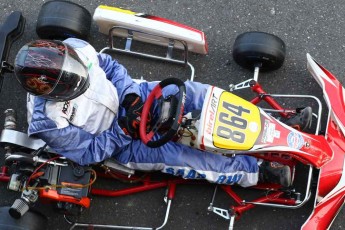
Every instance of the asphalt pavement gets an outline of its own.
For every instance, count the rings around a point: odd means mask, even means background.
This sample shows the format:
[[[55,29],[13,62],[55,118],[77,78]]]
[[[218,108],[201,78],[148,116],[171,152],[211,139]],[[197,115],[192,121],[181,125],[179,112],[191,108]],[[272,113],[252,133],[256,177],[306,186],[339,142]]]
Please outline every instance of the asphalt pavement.
[[[321,98],[321,90],[306,69],[306,53],[310,53],[316,60],[327,68],[345,85],[344,64],[345,43],[344,39],[345,27],[345,4],[343,0],[324,1],[320,0],[303,0],[299,1],[287,0],[213,0],[209,1],[203,0],[160,0],[119,0],[115,1],[107,0],[73,0],[88,9],[92,14],[97,6],[103,4],[132,10],[136,12],[142,12],[166,18],[194,27],[205,32],[210,52],[206,55],[190,55],[190,62],[194,65],[196,72],[196,80],[225,88],[231,83],[238,83],[251,77],[252,73],[235,64],[232,55],[232,45],[237,35],[249,31],[263,31],[277,35],[285,41],[287,49],[286,59],[283,67],[273,72],[260,74],[259,81],[268,92],[275,93],[304,94],[316,95]],[[163,189],[120,198],[108,198],[94,197],[91,206],[80,219],[87,222],[151,227],[161,225],[164,217]],[[208,212],[207,208],[212,196],[213,186],[192,186],[182,185],[177,188],[176,198],[173,202],[170,218],[165,229],[226,229],[229,222],[216,215]],[[256,208],[244,214],[235,224],[235,229],[299,229],[310,213],[314,200],[310,200],[306,206],[297,210],[285,210],[269,208]],[[36,21],[40,7],[46,0],[0,0],[0,19],[2,23],[11,11],[21,11],[26,19],[26,26],[24,34],[12,47],[8,62],[13,63],[16,52],[27,42],[37,38],[35,31]],[[6,74],[3,88],[1,94],[0,111],[10,108],[17,109],[20,131],[26,131],[25,94],[12,75]],[[149,80],[158,80],[170,76],[176,76],[181,70],[174,66],[168,67],[159,63],[146,61],[142,63],[122,55],[116,57],[127,66],[131,77],[143,77]],[[98,51],[107,45],[107,36],[99,33],[94,22],[91,29],[90,42]],[[61,215],[54,214],[53,210],[46,208],[45,212],[49,219],[49,229],[54,230],[68,228]],[[5,184],[0,184],[0,205],[11,205],[18,194],[7,191]],[[219,207],[227,208],[231,201],[223,193],[215,199]],[[335,221],[332,229],[343,229],[345,214],[343,210]],[[237,93],[248,99],[253,96],[249,90]],[[298,106],[306,106],[302,100]]]

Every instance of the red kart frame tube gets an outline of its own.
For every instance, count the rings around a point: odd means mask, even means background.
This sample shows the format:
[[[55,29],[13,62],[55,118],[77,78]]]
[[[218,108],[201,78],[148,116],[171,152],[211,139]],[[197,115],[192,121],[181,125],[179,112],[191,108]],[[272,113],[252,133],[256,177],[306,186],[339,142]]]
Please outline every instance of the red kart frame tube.
[[[252,91],[258,94],[255,98],[251,100],[251,103],[255,104],[255,105],[262,101],[263,100],[267,102],[272,108],[279,110],[284,110],[280,105],[275,99],[268,95],[267,94],[266,96],[267,92],[266,93],[258,82],[255,82],[255,84],[251,86]],[[279,112],[279,114],[285,118],[288,118],[288,113],[283,112]]]
[[[10,178],[7,173],[8,171],[8,167],[4,166],[2,168],[1,166],[0,181],[3,182],[9,182]]]

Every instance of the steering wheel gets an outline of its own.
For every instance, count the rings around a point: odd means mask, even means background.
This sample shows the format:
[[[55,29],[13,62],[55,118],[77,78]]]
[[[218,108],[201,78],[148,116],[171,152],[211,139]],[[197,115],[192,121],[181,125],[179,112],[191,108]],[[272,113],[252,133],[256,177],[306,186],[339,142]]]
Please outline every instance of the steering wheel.
[[[139,130],[141,140],[148,146],[154,148],[158,147],[163,145],[172,139],[177,132],[181,124],[183,114],[186,95],[186,88],[184,83],[180,79],[174,78],[169,78],[162,81],[156,85],[147,98],[143,108],[141,116],[141,120]],[[153,136],[157,133],[162,124],[159,120],[154,124],[152,126],[151,130],[147,131],[147,125],[149,113],[151,107],[155,99],[158,100],[163,100],[164,98],[162,94],[162,89],[170,85],[177,85],[179,92],[177,108],[175,113],[173,116],[173,123],[169,130],[162,135],[156,140],[152,140]]]

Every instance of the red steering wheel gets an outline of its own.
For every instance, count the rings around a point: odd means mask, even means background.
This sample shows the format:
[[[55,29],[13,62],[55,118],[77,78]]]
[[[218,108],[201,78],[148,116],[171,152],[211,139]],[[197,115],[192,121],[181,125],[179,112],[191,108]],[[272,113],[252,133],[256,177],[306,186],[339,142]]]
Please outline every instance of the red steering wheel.
[[[154,88],[149,95],[144,105],[141,116],[141,120],[139,130],[141,140],[148,146],[153,148],[158,147],[163,145],[172,139],[177,132],[181,124],[184,110],[184,106],[186,95],[186,88],[184,82],[179,79],[175,78],[169,78],[162,81],[158,84]],[[150,109],[155,99],[158,100],[164,99],[162,93],[162,89],[169,85],[176,85],[179,91],[177,108],[175,113],[173,116],[173,122],[171,128],[156,140],[152,140],[154,136],[157,132],[160,127],[159,121],[152,125],[151,130],[147,130],[147,123]]]

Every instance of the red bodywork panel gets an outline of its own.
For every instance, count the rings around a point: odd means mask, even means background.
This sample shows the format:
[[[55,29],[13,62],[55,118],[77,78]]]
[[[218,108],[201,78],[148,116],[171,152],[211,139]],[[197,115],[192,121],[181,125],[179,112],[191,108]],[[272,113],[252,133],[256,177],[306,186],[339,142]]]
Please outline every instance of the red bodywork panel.
[[[328,229],[333,220],[344,203],[345,190],[341,190],[341,191],[328,199],[327,200],[326,202],[319,203],[314,209],[314,211],[302,228],[304,230],[321,230]]]
[[[344,89],[339,81],[327,70],[316,62],[308,54],[308,67],[313,76],[320,85],[322,87],[325,100],[330,110],[330,114],[327,129],[326,136],[328,144],[332,149],[334,153],[333,158],[321,168],[319,178],[317,195],[316,197],[317,201],[312,214],[303,226],[302,229],[328,229],[344,203],[345,193],[345,177],[344,173],[345,155],[345,143],[344,130],[345,118],[344,113],[345,109],[344,94]]]
[[[345,157],[344,152],[345,154],[345,144],[343,134],[339,131],[338,127],[333,120],[330,120],[328,130],[328,137],[327,139],[330,145],[334,152],[334,156],[332,160],[323,167],[321,169],[320,173],[320,177],[318,191],[318,195],[322,197],[326,196],[339,182],[342,175]]]

